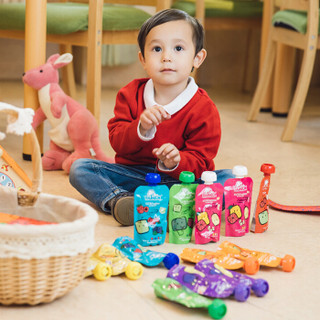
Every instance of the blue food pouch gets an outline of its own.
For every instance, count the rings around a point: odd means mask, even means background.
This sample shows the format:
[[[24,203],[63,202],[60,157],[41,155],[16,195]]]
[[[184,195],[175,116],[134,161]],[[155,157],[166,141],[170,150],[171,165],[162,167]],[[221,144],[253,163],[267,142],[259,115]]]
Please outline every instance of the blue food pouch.
[[[139,186],[134,193],[134,240],[139,244],[143,246],[150,246],[163,244],[165,240],[167,227],[167,215],[169,199],[169,188],[165,185],[158,185],[161,181],[160,175],[156,173],[147,173],[145,180],[148,184],[147,186]]]
[[[172,253],[166,253],[158,252],[144,248],[131,238],[127,236],[123,236],[116,239],[112,245],[122,252],[128,259],[138,262],[146,266],[151,267],[157,266],[162,264],[168,269],[172,268],[175,264],[179,264],[179,258],[176,254]]]

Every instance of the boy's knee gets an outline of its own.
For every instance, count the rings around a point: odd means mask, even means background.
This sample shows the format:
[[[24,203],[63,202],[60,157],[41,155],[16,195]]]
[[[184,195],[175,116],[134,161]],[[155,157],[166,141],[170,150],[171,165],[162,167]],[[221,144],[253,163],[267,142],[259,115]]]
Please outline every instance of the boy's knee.
[[[69,179],[70,183],[74,186],[77,178],[79,176],[81,169],[84,165],[84,160],[87,160],[85,159],[78,159],[74,161],[70,169],[69,175]]]

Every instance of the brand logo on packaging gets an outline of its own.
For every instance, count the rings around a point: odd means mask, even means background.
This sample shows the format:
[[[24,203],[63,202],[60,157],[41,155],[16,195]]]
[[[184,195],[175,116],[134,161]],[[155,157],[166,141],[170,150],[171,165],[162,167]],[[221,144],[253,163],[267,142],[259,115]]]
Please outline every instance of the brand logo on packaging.
[[[233,186],[229,186],[225,187],[225,190],[228,191],[233,190],[235,192],[246,192],[247,190],[247,186],[240,181],[237,181],[235,185]]]
[[[217,196],[217,192],[213,191],[210,187],[206,187],[198,194],[203,198],[216,198]]]
[[[152,190],[148,190],[147,194],[144,197],[145,200],[148,201],[162,201],[162,197],[161,193],[160,195],[155,192],[155,190],[151,189]]]
[[[186,200],[190,200],[194,198],[194,193],[187,189],[187,188],[183,188],[173,197],[179,200],[180,201],[184,199]]]

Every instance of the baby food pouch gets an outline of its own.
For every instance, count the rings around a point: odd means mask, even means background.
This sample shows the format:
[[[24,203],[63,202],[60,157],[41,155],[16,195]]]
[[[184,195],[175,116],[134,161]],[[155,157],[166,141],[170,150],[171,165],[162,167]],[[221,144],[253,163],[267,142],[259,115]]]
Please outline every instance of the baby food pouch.
[[[191,172],[185,171],[180,173],[179,179],[182,183],[173,185],[170,189],[169,198],[170,196],[169,205],[169,242],[171,243],[182,244],[189,243],[191,240],[194,221],[195,213],[194,207],[195,203],[195,191],[198,184],[191,183],[195,181],[195,175]]]
[[[122,252],[128,259],[138,262],[146,266],[151,267],[158,266],[162,264],[168,269],[171,269],[175,264],[179,264],[179,257],[175,254],[171,252],[168,253],[158,252],[144,248],[131,238],[127,236],[122,237],[118,237],[112,245]]]
[[[157,185],[161,180],[160,174],[155,173],[147,173],[145,180],[148,184],[148,186],[139,186],[134,193],[134,240],[143,246],[160,245],[164,243],[167,229],[167,214],[169,198],[169,188],[165,185]]]
[[[268,206],[268,196],[270,185],[271,174],[275,172],[275,166],[271,164],[266,163],[261,166],[260,170],[264,173],[263,179],[260,184],[260,188],[256,205],[252,221],[251,227],[251,231],[256,233],[260,233],[265,232],[268,228],[269,215]]]
[[[245,177],[247,174],[247,168],[243,166],[235,166],[233,169],[233,173],[235,176],[235,178],[229,179],[225,182],[224,186],[225,204],[225,217],[226,225],[225,230],[226,236],[232,236],[236,237],[245,235],[245,233],[249,232],[250,216],[251,203],[252,195],[252,190],[253,182],[250,177]]]
[[[202,173],[201,178],[204,182],[204,184],[199,184],[196,190],[195,203],[195,209],[196,213],[195,218],[195,244],[204,244],[212,241],[215,242],[219,241],[220,235],[221,217],[223,197],[223,186],[218,183],[214,183],[217,179],[216,173],[212,171],[206,171]]]

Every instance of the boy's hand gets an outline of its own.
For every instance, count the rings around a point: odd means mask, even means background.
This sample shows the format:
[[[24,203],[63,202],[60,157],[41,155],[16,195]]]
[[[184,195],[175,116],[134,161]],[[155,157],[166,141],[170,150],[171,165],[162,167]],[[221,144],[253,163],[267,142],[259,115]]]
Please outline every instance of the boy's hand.
[[[167,120],[171,118],[170,114],[166,112],[164,108],[160,106],[154,106],[150,108],[146,108],[140,116],[140,131],[143,136],[144,134],[154,126],[155,126],[159,125],[162,121]]]
[[[179,150],[172,144],[170,143],[166,143],[161,146],[161,147],[153,149],[153,154],[161,161],[162,161],[167,168],[170,169],[174,168],[180,161],[181,159]]]

